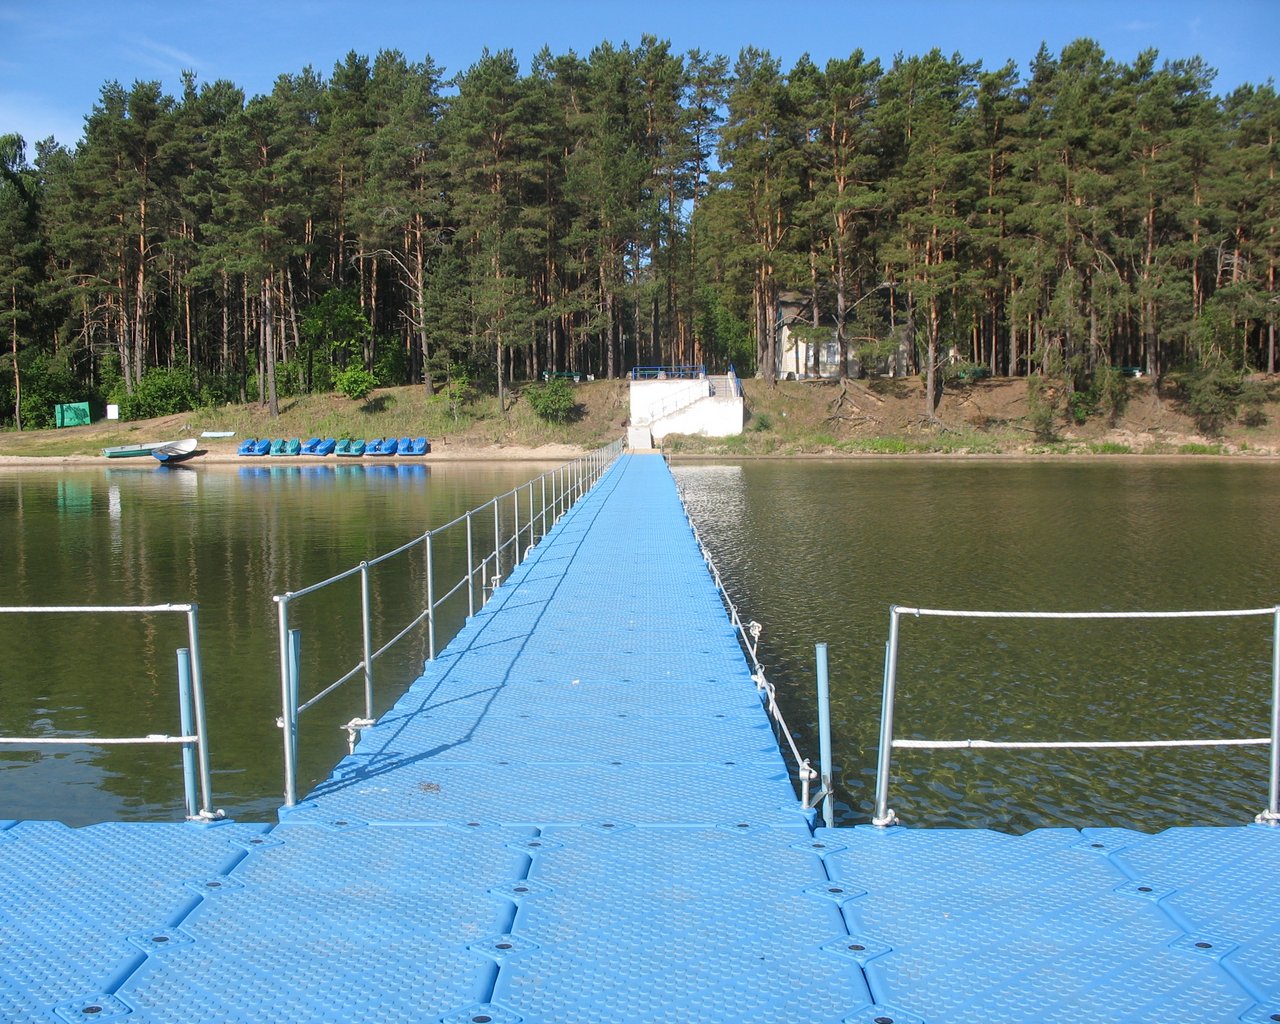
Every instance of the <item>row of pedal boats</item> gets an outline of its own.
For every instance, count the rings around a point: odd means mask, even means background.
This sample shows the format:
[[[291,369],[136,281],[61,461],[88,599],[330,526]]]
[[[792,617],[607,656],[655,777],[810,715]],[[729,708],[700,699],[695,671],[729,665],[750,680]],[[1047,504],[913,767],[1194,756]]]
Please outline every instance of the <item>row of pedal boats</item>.
[[[241,442],[236,453],[241,456],[296,456],[300,455],[350,457],[373,456],[423,456],[430,452],[430,443],[426,437],[409,438],[341,439],[312,437],[304,442],[297,438],[284,439],[250,438]]]

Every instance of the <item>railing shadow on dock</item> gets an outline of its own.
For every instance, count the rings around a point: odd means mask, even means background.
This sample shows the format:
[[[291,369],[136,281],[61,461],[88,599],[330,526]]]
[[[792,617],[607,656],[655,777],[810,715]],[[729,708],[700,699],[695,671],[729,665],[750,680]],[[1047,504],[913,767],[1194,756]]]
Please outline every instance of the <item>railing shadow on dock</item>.
[[[282,715],[276,720],[283,733],[285,807],[297,805],[297,751],[300,716],[356,678],[363,680],[364,714],[345,723],[350,751],[354,751],[359,734],[375,723],[375,663],[414,631],[426,627],[429,662],[435,660],[442,638],[437,635],[441,609],[448,603],[464,601],[468,620],[498,592],[501,581],[522,562],[524,557],[599,479],[625,449],[620,439],[533,479],[440,526],[431,529],[395,549],[310,586],[276,595],[279,662]],[[362,652],[354,666],[304,700],[300,692],[301,631],[291,626],[291,610],[298,601],[343,581],[359,578]],[[425,560],[425,603],[421,611],[382,645],[374,649],[373,570],[419,552]],[[447,538],[465,549],[465,571],[442,590],[437,586],[438,561],[435,556],[436,542]]]

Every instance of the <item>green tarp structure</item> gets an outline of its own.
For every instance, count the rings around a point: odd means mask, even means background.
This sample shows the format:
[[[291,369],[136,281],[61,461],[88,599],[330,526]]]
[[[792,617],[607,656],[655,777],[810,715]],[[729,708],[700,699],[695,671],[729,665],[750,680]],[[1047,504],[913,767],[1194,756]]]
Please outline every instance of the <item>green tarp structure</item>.
[[[62,427],[82,425],[88,425],[91,421],[89,405],[87,402],[78,403],[60,404],[55,405],[55,427]]]

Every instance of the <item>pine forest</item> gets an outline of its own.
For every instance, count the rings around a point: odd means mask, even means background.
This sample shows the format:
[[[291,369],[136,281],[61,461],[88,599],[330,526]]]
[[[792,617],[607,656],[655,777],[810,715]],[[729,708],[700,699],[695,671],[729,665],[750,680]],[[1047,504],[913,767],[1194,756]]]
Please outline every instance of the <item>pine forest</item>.
[[[994,69],[937,51],[881,63],[857,51],[821,66],[805,57],[789,68],[760,48],[729,58],[643,38],[636,45],[602,43],[588,55],[541,53],[523,70],[511,52],[486,52],[458,75],[394,51],[348,56],[330,71],[282,73],[267,96],[188,74],[177,97],[155,82],[105,83],[76,146],[0,135],[0,402],[0,426],[48,427],[54,402],[119,402],[127,418],[225,402],[276,403],[290,394],[378,385],[467,386],[497,392],[552,370],[617,378],[636,365],[697,365],[775,380],[781,327],[823,339],[847,374],[864,374],[898,351],[930,389],[958,368],[1000,376],[1038,376],[1083,389],[1122,371],[1231,380],[1276,369],[1277,265],[1280,261],[1280,105],[1272,82],[1215,94],[1214,72],[1199,59],[1165,60],[1153,50],[1119,63],[1088,38]]]

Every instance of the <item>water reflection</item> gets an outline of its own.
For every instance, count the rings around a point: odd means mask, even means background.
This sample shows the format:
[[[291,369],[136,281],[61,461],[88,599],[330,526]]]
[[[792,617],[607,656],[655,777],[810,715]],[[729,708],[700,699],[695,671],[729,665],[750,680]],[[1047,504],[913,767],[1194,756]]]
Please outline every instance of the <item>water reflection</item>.
[[[172,467],[116,466],[80,471],[19,470],[0,477],[0,605],[198,603],[216,804],[242,820],[270,820],[282,797],[274,594],[314,583],[383,553],[548,469],[540,464],[453,464],[432,467],[418,464]],[[47,734],[121,736],[178,731],[176,649],[187,644],[181,615],[134,617],[0,616],[0,736]],[[176,748],[85,747],[49,753],[31,748],[0,748],[0,817],[56,818],[73,824],[112,819],[173,819],[182,815],[180,756]],[[359,660],[359,584],[355,580],[307,603],[295,623],[304,630],[304,681],[314,683]],[[336,693],[305,725],[300,748],[300,787],[305,793],[345,752],[345,734],[336,727],[363,709],[363,695]],[[381,646],[422,609],[424,562],[407,558],[380,568],[375,593]],[[427,652],[422,630],[378,662],[378,707],[387,708],[419,671]],[[437,547],[439,578],[458,578],[465,551],[452,541]],[[456,625],[466,608],[450,607],[440,630]]]

